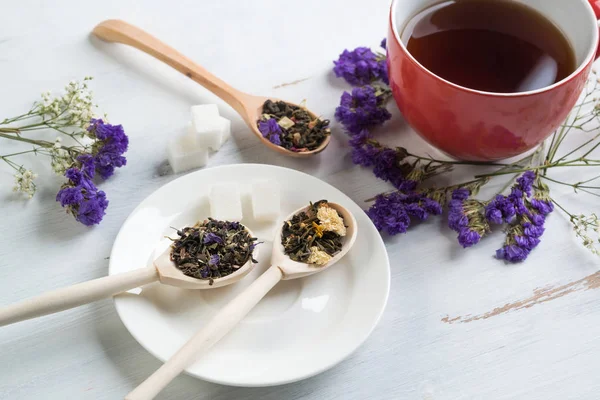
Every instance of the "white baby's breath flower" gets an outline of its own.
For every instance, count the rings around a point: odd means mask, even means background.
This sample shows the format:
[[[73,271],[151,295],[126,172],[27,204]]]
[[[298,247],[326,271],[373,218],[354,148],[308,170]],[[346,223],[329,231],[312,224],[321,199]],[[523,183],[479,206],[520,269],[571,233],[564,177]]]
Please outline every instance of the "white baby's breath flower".
[[[590,216],[580,215],[571,217],[571,222],[574,226],[576,236],[580,238],[584,247],[590,250],[593,254],[600,255],[600,220],[596,214],[592,213]]]
[[[67,150],[63,148],[59,141],[57,141],[52,148],[49,149],[51,160],[51,167],[53,171],[58,175],[63,175],[73,162],[72,158]]]
[[[44,92],[41,96],[42,100],[38,105],[38,111],[42,114],[54,120],[55,123],[85,128],[89,122],[94,116],[94,106],[92,93],[88,88],[87,81],[92,78],[85,77],[83,83],[73,80],[64,87],[65,93],[60,96],[52,97],[51,92]]]
[[[15,182],[13,189],[14,192],[20,192],[27,195],[30,198],[32,198],[36,190],[36,186],[33,180],[37,178],[38,175],[34,173],[30,170],[20,167],[18,171],[14,174]]]

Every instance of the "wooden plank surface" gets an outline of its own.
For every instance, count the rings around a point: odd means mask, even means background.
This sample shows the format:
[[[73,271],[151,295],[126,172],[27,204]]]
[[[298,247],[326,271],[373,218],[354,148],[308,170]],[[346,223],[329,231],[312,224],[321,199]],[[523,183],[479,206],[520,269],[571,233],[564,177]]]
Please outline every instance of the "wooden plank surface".
[[[190,105],[217,102],[223,115],[232,120],[233,139],[209,161],[211,166],[233,163],[265,163],[293,168],[313,174],[341,189],[360,204],[388,186],[351,162],[344,136],[336,125],[330,149],[312,161],[293,160],[269,151],[257,141],[230,108],[193,82],[133,49],[102,43],[88,36],[94,25],[105,18],[121,18],[146,29],[243,91],[299,101],[306,98],[310,107],[331,118],[345,85],[331,74],[332,59],[346,47],[377,45],[386,32],[388,3],[355,0],[255,1],[121,1],[85,2],[70,0],[51,2],[27,0],[3,3],[0,31],[0,117],[5,118],[26,110],[41,91],[59,88],[69,80],[91,74],[97,102],[112,122],[123,124],[131,140],[128,165],[102,186],[111,201],[107,216],[100,226],[90,229],[76,223],[53,201],[61,179],[42,172],[42,161],[33,159],[29,164],[40,173],[38,195],[29,203],[11,193],[12,177],[6,168],[0,170],[0,304],[8,304],[43,291],[106,275],[111,246],[124,219],[152,191],[175,178],[166,164],[165,146],[169,137],[185,128]],[[361,400],[366,399],[598,399],[600,391],[598,376],[600,349],[600,292],[599,259],[582,249],[565,218],[557,212],[549,218],[547,234],[526,263],[506,266],[492,257],[504,238],[499,231],[472,250],[461,250],[441,218],[414,227],[410,234],[386,239],[392,265],[392,286],[387,310],[373,335],[356,353],[335,368],[309,380],[279,387],[251,389],[219,386],[181,375],[158,398],[165,399]],[[110,299],[89,306],[0,329],[0,399],[119,399],[158,367],[160,363],[139,346],[120,322]],[[384,139],[423,152],[433,151],[406,126],[396,111]],[[574,211],[598,211],[597,202],[588,197],[574,197],[563,191],[556,195]],[[2,142],[0,154],[15,146]]]

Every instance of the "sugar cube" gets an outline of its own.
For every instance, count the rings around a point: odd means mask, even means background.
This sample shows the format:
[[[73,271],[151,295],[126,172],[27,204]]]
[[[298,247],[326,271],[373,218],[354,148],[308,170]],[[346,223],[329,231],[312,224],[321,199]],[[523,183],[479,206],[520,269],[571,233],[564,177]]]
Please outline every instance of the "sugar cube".
[[[221,142],[221,146],[230,138],[231,134],[231,121],[225,118],[221,117],[220,118],[225,122],[223,122]]]
[[[199,146],[197,139],[197,137],[187,132],[170,139],[168,146],[168,160],[175,174],[178,173],[205,166],[208,161],[208,150]]]
[[[259,181],[253,182],[251,191],[253,215],[255,220],[261,222],[269,222],[274,221],[279,217],[280,211],[280,190],[275,181],[268,180]]]
[[[197,124],[193,121],[192,122],[193,130],[197,136],[200,146],[216,151],[226,142],[230,135],[230,130],[231,124],[229,120],[219,116],[212,116],[202,120],[202,121]]]
[[[221,183],[212,186],[209,198],[211,213],[212,217],[218,220],[236,221],[240,221],[243,217],[240,193],[237,184],[233,183]]]

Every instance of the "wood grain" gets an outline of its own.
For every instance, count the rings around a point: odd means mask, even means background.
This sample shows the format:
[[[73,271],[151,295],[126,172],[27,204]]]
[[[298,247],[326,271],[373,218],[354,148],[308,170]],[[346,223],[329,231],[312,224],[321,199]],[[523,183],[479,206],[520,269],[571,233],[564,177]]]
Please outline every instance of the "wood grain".
[[[29,202],[11,194],[12,175],[0,167],[0,302],[1,306],[50,290],[106,275],[111,246],[122,223],[139,202],[159,187],[176,178],[165,164],[168,137],[185,129],[191,104],[218,103],[221,114],[232,120],[232,139],[210,158],[209,166],[255,162],[284,166],[315,175],[342,190],[361,205],[375,194],[390,188],[366,170],[352,165],[344,134],[336,125],[329,149],[312,160],[297,160],[269,151],[250,134],[244,122],[223,101],[169,67],[134,49],[102,42],[88,35],[93,26],[104,19],[121,18],[148,30],[242,91],[307,102],[311,108],[332,119],[340,96],[349,87],[331,73],[332,60],[346,48],[364,45],[376,47],[386,32],[388,2],[306,0],[291,13],[289,4],[272,0],[245,2],[231,0],[178,2],[115,0],[96,2],[22,0],[3,3],[0,36],[0,120],[28,109],[43,90],[58,89],[71,79],[94,75],[92,83],[100,113],[108,113],[110,122],[123,124],[130,138],[129,164],[101,186],[111,201],[102,225],[89,229],[73,221],[54,200],[62,180],[44,172],[45,159],[25,157],[20,161],[39,172],[39,193]],[[580,246],[566,220],[558,212],[549,218],[543,241],[523,265],[505,265],[492,258],[504,235],[497,231],[473,249],[463,250],[440,218],[412,227],[409,234],[385,239],[392,264],[392,285],[387,310],[374,333],[355,354],[333,369],[305,381],[273,388],[233,388],[208,383],[179,375],[157,399],[182,400],[389,400],[469,400],[473,399],[596,400],[600,391],[597,371],[600,366],[600,290],[580,289],[552,300],[467,323],[444,323],[440,319],[483,315],[501,306],[532,298],[538,288],[559,288],[598,273],[599,261]],[[111,300],[0,328],[0,400],[120,400],[161,365],[134,340],[119,320]],[[395,109],[392,120],[381,133],[382,140],[440,157],[409,129]],[[553,189],[560,203],[574,212],[598,211],[597,199],[573,196],[565,189]],[[312,78],[299,85],[272,87],[307,76]],[[18,148],[2,142],[1,153]],[[315,9],[328,18],[315,22]],[[556,176],[570,179],[567,168]],[[458,180],[466,173],[459,169],[454,176]],[[301,51],[292,45],[302,38]],[[566,140],[582,140],[582,134]]]

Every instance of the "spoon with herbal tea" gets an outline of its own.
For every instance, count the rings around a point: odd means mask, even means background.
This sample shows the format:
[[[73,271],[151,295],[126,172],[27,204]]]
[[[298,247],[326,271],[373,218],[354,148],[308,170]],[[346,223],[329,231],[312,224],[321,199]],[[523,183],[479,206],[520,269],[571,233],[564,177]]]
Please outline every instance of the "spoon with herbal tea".
[[[330,141],[329,120],[323,120],[303,106],[271,98],[250,95],[232,87],[174,49],[142,30],[121,20],[106,20],[97,25],[93,30],[93,34],[104,41],[122,43],[136,48],[164,62],[206,88],[231,106],[244,120],[254,134],[268,147],[280,153],[294,157],[308,157],[321,152],[326,148]]]
[[[209,219],[192,227],[187,227],[177,231],[178,238],[172,239],[173,243],[161,253],[159,248],[155,253],[160,253],[151,266],[124,273],[109,276],[77,284],[72,286],[51,291],[15,304],[0,308],[0,326],[65,310],[119,294],[128,290],[154,282],[187,289],[213,289],[237,282],[251,272],[256,262],[256,240],[250,230],[238,222],[217,221]]]
[[[305,277],[326,270],[344,257],[354,244],[357,232],[357,225],[354,216],[346,209],[338,204],[320,201],[296,211],[289,216],[275,234],[270,267],[246,289],[221,309],[219,313],[153,374],[126,396],[125,400],[146,400],[154,398],[168,383],[236,326],[265,295],[280,281]]]

